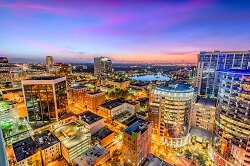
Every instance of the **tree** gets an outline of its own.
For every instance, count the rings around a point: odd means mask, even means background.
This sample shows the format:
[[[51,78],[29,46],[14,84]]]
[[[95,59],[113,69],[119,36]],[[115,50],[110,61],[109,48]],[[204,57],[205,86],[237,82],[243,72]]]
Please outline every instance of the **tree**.
[[[197,158],[198,162],[201,166],[206,166],[206,161],[202,155],[200,153]]]
[[[190,149],[186,149],[184,153],[185,158],[191,159],[192,155],[192,153],[188,150]]]

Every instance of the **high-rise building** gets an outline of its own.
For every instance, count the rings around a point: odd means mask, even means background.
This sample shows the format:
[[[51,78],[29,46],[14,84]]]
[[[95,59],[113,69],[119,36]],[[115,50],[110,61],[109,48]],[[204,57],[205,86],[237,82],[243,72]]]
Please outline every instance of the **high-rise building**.
[[[218,162],[231,163],[231,165],[244,166],[250,165],[250,70],[228,69],[230,70],[220,71],[220,76],[221,74],[220,81],[218,97],[218,101],[215,120],[215,136],[213,140],[214,154],[213,153],[214,160]]]
[[[188,143],[188,136],[190,128],[190,116],[193,105],[196,98],[196,94],[193,87],[190,84],[178,83],[168,85],[155,87],[152,94],[156,95],[156,101],[160,101],[160,116],[161,114],[160,121],[160,137],[162,142],[167,145],[175,147],[182,147]]]
[[[4,56],[0,56],[0,79],[1,81],[5,81],[9,79],[10,75],[10,67],[7,57]]]
[[[123,132],[123,154],[124,162],[130,165],[140,166],[146,159],[149,154],[150,154],[152,134],[152,127],[150,122],[142,120],[138,120],[126,128]]]
[[[0,163],[4,165],[2,166],[8,166],[8,161],[6,151],[5,144],[2,131],[1,128],[1,124],[0,127]]]
[[[112,62],[109,58],[105,57],[95,57],[94,60],[94,74],[96,75],[100,75],[107,74],[111,72],[112,72]]]
[[[40,126],[48,123],[58,121],[66,112],[68,106],[66,82],[66,78],[64,77],[45,76],[43,77],[33,77],[29,79],[20,81],[22,82],[22,88],[28,115],[28,121],[32,124]]]
[[[14,104],[12,101],[6,100],[2,100],[4,101],[0,101],[0,125],[5,122],[7,122],[11,120],[12,119],[17,119],[19,118],[18,113],[17,107],[15,102]]]
[[[51,74],[55,74],[57,76],[68,76],[72,74],[72,69],[71,64],[59,63],[57,63],[53,65],[54,66],[50,68],[50,72]]]
[[[46,68],[47,72],[49,72],[51,67],[54,65],[54,61],[53,56],[46,56]]]
[[[250,61],[250,51],[228,51],[222,52],[218,51],[210,52],[205,52],[203,51],[198,54],[197,70],[197,74],[195,84],[196,87],[198,87],[198,95],[207,97],[212,98],[216,98],[218,94],[218,77],[216,71],[220,71],[233,68],[242,69],[247,69]]]

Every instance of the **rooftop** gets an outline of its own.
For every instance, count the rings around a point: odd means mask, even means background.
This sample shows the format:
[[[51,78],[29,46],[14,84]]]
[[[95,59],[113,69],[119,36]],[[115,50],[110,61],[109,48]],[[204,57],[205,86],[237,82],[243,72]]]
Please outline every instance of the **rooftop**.
[[[147,158],[142,164],[142,166],[172,166],[172,165],[168,163],[156,156],[152,154],[149,154]]]
[[[194,135],[198,137],[202,138],[208,141],[211,141],[212,137],[212,132],[205,130],[195,127],[193,127],[192,129],[191,127],[190,134],[190,135]]]
[[[90,138],[90,133],[89,129],[85,128],[80,124],[76,122],[73,121],[58,127],[53,131],[54,134],[61,142],[67,149],[69,149],[88,139],[89,136]]]
[[[54,145],[55,144],[59,142],[59,141],[52,133],[51,134],[49,130],[45,130],[47,131],[44,131],[40,133],[34,135],[35,141],[38,146],[41,147],[42,151],[43,150],[49,147]]]
[[[194,87],[193,89],[192,85],[183,83],[176,83],[172,84],[161,86],[156,87],[155,90],[163,91],[167,92],[182,93],[189,93],[194,91]]]
[[[104,139],[105,138],[111,134],[113,133],[113,131],[106,127],[104,127],[102,128],[96,132],[96,133],[92,135],[92,137],[97,139],[100,140]]]
[[[101,105],[100,106],[107,109],[112,109],[121,105],[126,101],[120,99],[116,99],[114,100],[108,101]]]
[[[208,106],[214,106],[215,108],[216,104],[216,100],[204,98],[199,98],[196,103],[196,104],[200,104]]]
[[[132,124],[125,129],[124,132],[130,135],[132,135],[132,133],[137,133],[141,132],[141,133],[145,132],[148,128],[148,126],[149,122],[147,121],[142,120],[138,120]]]
[[[96,145],[92,147],[87,150],[82,154],[78,157],[73,160],[73,163],[80,166],[93,166],[98,159],[101,158],[109,153],[109,151],[108,150],[97,145]]]
[[[26,80],[54,80],[64,77],[62,76],[38,76],[36,77],[32,77]]]
[[[81,89],[86,88],[88,87],[84,84],[80,84],[76,85],[72,85],[71,88],[74,89]]]
[[[241,75],[250,75],[250,69],[246,70],[242,69],[230,69],[226,70],[220,71],[222,73],[229,73]]]
[[[21,161],[31,156],[36,153],[37,149],[37,147],[35,143],[32,139],[33,138],[29,137],[27,138],[26,138],[20,141],[15,143],[12,145],[13,147],[17,162]]]
[[[148,102],[149,100],[149,98],[145,97],[144,98],[140,98],[136,101],[143,102]]]
[[[92,91],[88,91],[85,93],[92,95],[103,93],[103,90],[102,92],[99,88],[99,90]]]
[[[92,124],[104,118],[100,116],[89,111],[85,111],[87,112],[84,112],[80,114],[77,115],[81,118],[81,120],[87,123],[88,124]]]

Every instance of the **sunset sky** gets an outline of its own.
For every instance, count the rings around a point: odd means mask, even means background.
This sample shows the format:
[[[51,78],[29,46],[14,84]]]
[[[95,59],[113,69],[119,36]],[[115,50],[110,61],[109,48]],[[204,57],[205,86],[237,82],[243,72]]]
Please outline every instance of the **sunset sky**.
[[[4,1],[0,0],[0,54],[8,57],[11,62],[25,61],[29,62],[36,61],[45,61],[45,56],[50,55],[54,56],[56,61],[65,62],[91,62],[94,56],[107,56],[116,62],[195,62],[198,51],[228,50],[250,50],[250,1],[244,0],[226,0],[222,1],[210,0],[169,0],[161,1],[155,0],[149,1],[138,0],[114,1],[78,0],[65,0],[15,1],[9,0]]]

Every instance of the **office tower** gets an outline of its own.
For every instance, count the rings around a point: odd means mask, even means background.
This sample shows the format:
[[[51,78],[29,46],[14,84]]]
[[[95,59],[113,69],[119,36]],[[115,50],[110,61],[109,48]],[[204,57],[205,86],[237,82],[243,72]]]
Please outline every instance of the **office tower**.
[[[250,70],[228,69],[230,70],[220,71],[221,78],[220,76],[221,81],[219,86],[218,101],[215,120],[215,136],[213,140],[214,149],[214,153],[213,155],[216,161],[218,162],[222,161],[231,163],[231,165],[235,165],[239,166],[244,165],[250,165]],[[222,156],[222,159],[219,157]]]
[[[210,131],[212,132],[214,128],[214,124],[216,108],[216,101],[212,99],[201,98],[197,100],[197,101],[194,105],[191,116],[192,123],[191,125],[196,128],[196,127],[201,129]]]
[[[160,102],[161,121],[160,124],[160,137],[162,142],[167,145],[175,147],[182,147],[188,143],[188,135],[190,127],[190,115],[193,104],[196,98],[195,94],[194,89],[190,84],[179,83],[175,83],[167,86],[159,86],[154,88],[153,92],[156,97],[156,101]]]
[[[160,105],[160,101],[154,101],[150,103],[149,108],[149,112],[148,114],[150,123],[152,124],[152,133],[157,134],[159,134],[160,130],[160,124],[161,118]]]
[[[219,79],[218,81],[219,76],[217,76],[216,71],[219,71],[233,68],[242,69],[247,69],[249,61],[250,61],[250,51],[230,51],[222,52],[218,51],[210,52],[205,52],[203,51],[198,54],[197,70],[197,74],[195,84],[196,87],[198,87],[198,95],[210,98],[216,98],[218,94],[218,85]]]
[[[106,57],[95,57],[94,60],[94,74],[97,75],[101,75],[110,74],[108,73],[112,72],[112,61]]]
[[[141,165],[150,153],[151,146],[152,128],[150,122],[142,120],[138,120],[126,128],[123,132],[123,156],[125,164],[138,166]]]
[[[23,93],[27,110],[28,117],[28,121],[29,121],[31,125],[33,124],[37,126],[41,126],[48,123],[58,121],[66,112],[68,105],[67,97],[66,78],[64,77],[45,76],[43,77],[33,77],[29,79],[21,81]]]
[[[51,67],[54,65],[54,61],[53,56],[46,56],[46,68],[47,72],[50,72]]]
[[[7,57],[3,56],[0,56],[0,80],[3,81],[9,80],[10,74],[10,67]]]
[[[1,128],[1,124],[0,126],[0,164],[3,164],[3,166],[8,166],[9,165],[8,162],[6,151],[5,144],[2,131]]]

